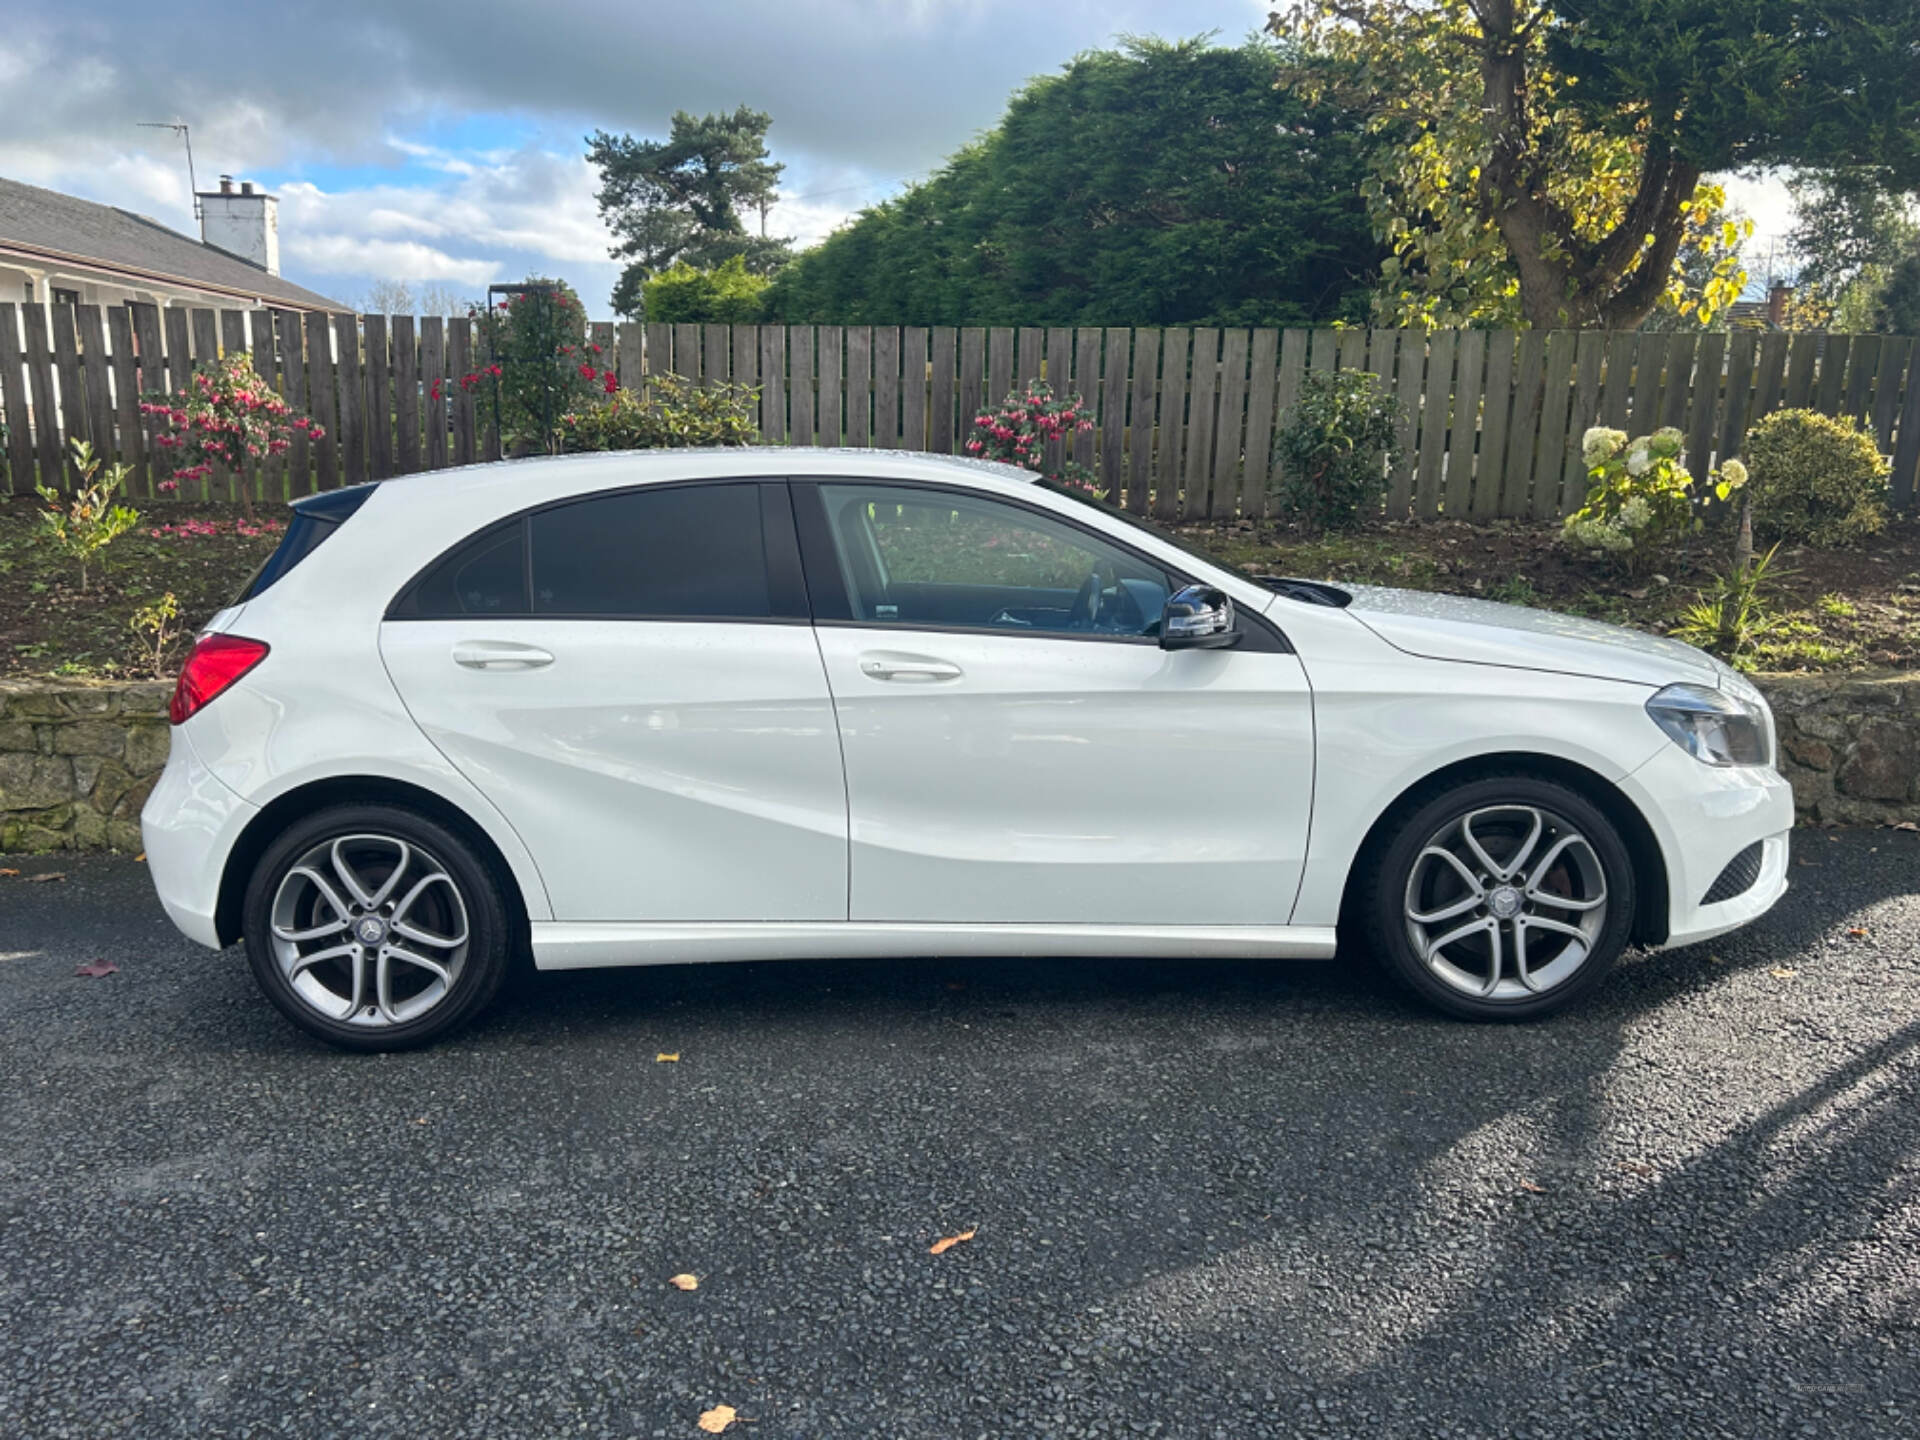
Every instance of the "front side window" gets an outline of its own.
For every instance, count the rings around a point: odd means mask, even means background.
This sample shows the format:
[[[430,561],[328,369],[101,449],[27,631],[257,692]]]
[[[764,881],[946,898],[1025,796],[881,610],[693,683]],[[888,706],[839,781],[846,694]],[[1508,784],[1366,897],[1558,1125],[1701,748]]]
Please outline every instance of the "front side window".
[[[1144,636],[1156,634],[1172,582],[1168,573],[1080,529],[1024,508],[961,492],[886,485],[822,484],[819,488],[831,541],[854,619],[872,622],[1061,634]]]
[[[772,614],[760,487],[753,482],[652,488],[599,496],[535,513],[529,517],[533,612],[537,615],[711,618],[764,618]]]

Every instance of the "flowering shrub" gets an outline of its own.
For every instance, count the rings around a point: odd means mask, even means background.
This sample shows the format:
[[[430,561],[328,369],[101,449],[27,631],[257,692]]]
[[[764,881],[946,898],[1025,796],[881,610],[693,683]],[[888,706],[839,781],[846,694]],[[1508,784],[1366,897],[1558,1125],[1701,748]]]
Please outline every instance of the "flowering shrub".
[[[71,498],[41,483],[35,489],[48,508],[41,515],[41,538],[79,565],[80,592],[86,592],[89,562],[119,536],[139,524],[139,513],[115,501],[132,470],[126,464],[114,464],[101,475],[101,462],[87,441],[72,441],[73,459],[79,482]]]
[[[241,352],[197,367],[180,394],[151,394],[139,408],[155,421],[154,445],[177,454],[182,462],[157,486],[162,492],[176,490],[181,481],[203,479],[219,464],[239,478],[243,503],[251,510],[251,497],[245,481],[245,462],[285,453],[296,431],[318,441],[326,432],[306,416],[295,413],[254,369],[248,354]]]
[[[595,395],[611,394],[615,383],[598,346],[589,341],[586,316],[576,293],[562,282],[529,278],[527,284],[548,287],[516,293],[496,303],[491,310],[477,309],[483,364],[457,380],[464,390],[475,390],[491,381],[485,403],[497,385],[501,439],[508,452],[543,451],[556,454],[561,447],[560,418],[583,407]]]
[[[1564,521],[1563,538],[1572,547],[1609,559],[1633,575],[1700,529],[1709,495],[1723,501],[1747,482],[1746,468],[1731,458],[1710,475],[1707,493],[1697,493],[1693,477],[1680,461],[1684,437],[1672,426],[1632,440],[1622,431],[1595,426],[1583,436],[1582,452],[1592,483],[1583,506]]]
[[[1098,493],[1093,474],[1066,454],[1074,432],[1093,429],[1093,422],[1084,416],[1081,396],[1056,397],[1047,382],[1035,380],[1028,383],[1025,392],[1010,392],[998,408],[976,414],[965,448],[967,454],[1018,466],[1090,495]]]
[[[565,449],[582,451],[750,445],[758,438],[755,417],[759,391],[750,387],[710,382],[703,385],[671,374],[651,376],[646,397],[612,383],[610,374],[603,383],[604,402],[589,404],[560,416],[558,434]]]
[[[1395,455],[1396,402],[1375,375],[1361,370],[1311,372],[1304,377],[1300,393],[1275,439],[1282,470],[1278,492],[1281,505],[1310,529],[1349,527],[1378,508],[1386,492],[1388,464]]]

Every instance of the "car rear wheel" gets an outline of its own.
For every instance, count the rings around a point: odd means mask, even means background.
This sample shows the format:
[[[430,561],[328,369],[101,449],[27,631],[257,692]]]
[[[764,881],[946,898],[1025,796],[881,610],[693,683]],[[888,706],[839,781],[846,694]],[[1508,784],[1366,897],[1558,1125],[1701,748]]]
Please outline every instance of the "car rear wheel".
[[[465,1024],[494,997],[506,972],[512,931],[498,881],[468,843],[435,820],[402,807],[347,804],[300,819],[269,847],[256,866],[244,902],[243,931],[251,968],[268,998],[301,1029],[337,1047],[360,1051],[395,1051],[428,1043]]]
[[[1620,957],[1632,929],[1635,894],[1631,859],[1617,830],[1600,809],[1575,790],[1537,776],[1509,775],[1472,781],[1439,794],[1406,815],[1376,863],[1365,902],[1365,924],[1372,949],[1391,973],[1431,1004],[1454,1015],[1479,1019],[1532,1019],[1569,1006],[1599,983]]]

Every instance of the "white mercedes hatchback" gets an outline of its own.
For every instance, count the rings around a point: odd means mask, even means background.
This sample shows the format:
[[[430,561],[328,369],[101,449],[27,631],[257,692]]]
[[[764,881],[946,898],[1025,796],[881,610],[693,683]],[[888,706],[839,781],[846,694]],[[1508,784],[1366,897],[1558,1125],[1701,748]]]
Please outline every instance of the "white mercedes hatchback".
[[[242,941],[263,991],[299,1027],[344,1048],[392,1050],[443,1035],[485,1007],[519,954],[543,969],[728,959],[1001,955],[1331,957],[1344,937],[1441,1010],[1473,1018],[1539,1017],[1592,990],[1628,944],[1686,945],[1753,920],[1784,892],[1792,808],[1766,703],[1745,680],[1696,649],[1608,626],[1486,602],[1241,575],[1118,513],[993,464],[895,452],[760,449],[603,455],[481,466],[326,493],[296,503],[283,544],[197,641],[174,696],[172,757],[142,816],[149,863],[164,908],[188,937],[215,948]]]

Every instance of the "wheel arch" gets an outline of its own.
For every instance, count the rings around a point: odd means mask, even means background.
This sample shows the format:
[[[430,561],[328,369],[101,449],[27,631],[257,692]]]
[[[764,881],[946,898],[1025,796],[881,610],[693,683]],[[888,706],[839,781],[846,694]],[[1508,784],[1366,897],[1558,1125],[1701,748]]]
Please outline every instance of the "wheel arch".
[[[390,777],[357,775],[333,777],[308,782],[273,799],[252,817],[229,851],[224,864],[215,912],[215,925],[220,945],[231,945],[241,937],[241,914],[246,889],[256,863],[277,835],[299,818],[330,806],[353,803],[389,803],[415,810],[448,827],[469,843],[495,876],[512,919],[518,948],[524,954],[530,943],[530,911],[514,868],[488,831],[457,805],[423,787]]]
[[[1654,830],[1636,802],[1603,775],[1575,761],[1536,752],[1499,752],[1468,757],[1448,764],[1407,785],[1375,818],[1355,853],[1342,892],[1340,923],[1343,930],[1352,925],[1350,910],[1361,888],[1358,882],[1390,840],[1401,819],[1436,794],[1489,775],[1523,773],[1564,784],[1595,805],[1619,831],[1633,866],[1636,902],[1631,939],[1638,944],[1657,945],[1666,940],[1670,911],[1667,861]]]

